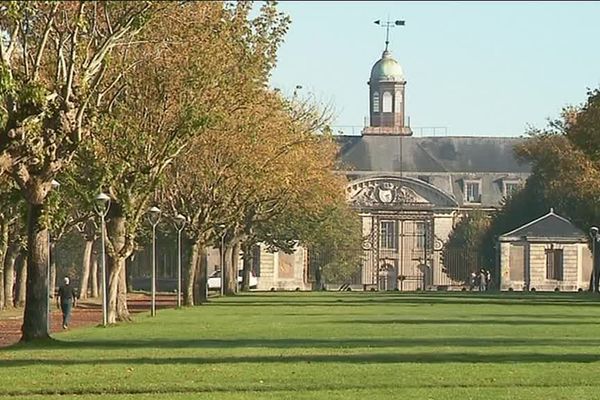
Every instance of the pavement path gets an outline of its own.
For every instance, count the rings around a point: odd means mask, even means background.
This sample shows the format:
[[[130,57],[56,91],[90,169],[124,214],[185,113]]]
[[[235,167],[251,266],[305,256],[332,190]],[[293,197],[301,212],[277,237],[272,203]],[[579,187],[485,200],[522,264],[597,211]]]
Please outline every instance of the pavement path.
[[[84,326],[97,325],[102,323],[102,308],[99,299],[80,300],[73,310],[70,325],[68,329],[76,329]],[[0,312],[0,347],[6,347],[14,344],[18,342],[21,336],[21,328],[23,320],[23,309],[19,310],[13,310],[4,312]],[[128,307],[131,313],[145,312],[150,310],[151,298],[149,294],[138,293],[128,294]],[[176,306],[176,298],[175,294],[167,294],[161,293],[156,295],[156,308],[171,308]],[[62,332],[62,316],[61,311],[57,308],[54,302],[51,309],[51,333]]]

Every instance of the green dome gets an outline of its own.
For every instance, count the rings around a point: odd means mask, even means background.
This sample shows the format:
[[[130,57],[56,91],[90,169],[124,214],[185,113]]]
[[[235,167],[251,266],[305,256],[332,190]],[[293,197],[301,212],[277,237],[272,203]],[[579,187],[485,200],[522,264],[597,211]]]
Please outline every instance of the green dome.
[[[404,75],[402,69],[400,65],[396,60],[392,58],[389,51],[385,50],[382,55],[382,58],[376,62],[372,68],[370,78],[370,82],[383,81],[395,81],[404,82]]]

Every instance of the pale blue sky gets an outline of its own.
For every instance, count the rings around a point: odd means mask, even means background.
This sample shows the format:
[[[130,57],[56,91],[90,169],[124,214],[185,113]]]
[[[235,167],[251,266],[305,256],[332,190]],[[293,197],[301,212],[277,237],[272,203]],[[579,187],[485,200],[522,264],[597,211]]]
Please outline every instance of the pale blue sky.
[[[270,83],[290,95],[295,85],[303,85],[302,93],[314,93],[321,101],[331,103],[337,111],[335,125],[361,126],[368,113],[368,82],[371,66],[381,57],[386,31],[372,22],[378,19],[404,19],[407,25],[390,31],[390,50],[402,66],[407,81],[406,110],[413,127],[446,127],[448,135],[521,136],[529,125],[544,127],[548,118],[557,118],[563,106],[585,102],[587,89],[600,87],[600,2],[378,2],[344,1],[331,2],[280,1],[279,8],[291,16],[292,24],[280,51],[278,64]]]

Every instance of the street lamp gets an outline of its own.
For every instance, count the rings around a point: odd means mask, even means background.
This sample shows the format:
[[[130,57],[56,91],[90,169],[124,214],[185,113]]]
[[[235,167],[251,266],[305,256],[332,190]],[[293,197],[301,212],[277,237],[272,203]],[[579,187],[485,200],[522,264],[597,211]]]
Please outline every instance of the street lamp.
[[[101,281],[102,289],[102,306],[103,326],[107,326],[107,295],[106,268],[105,245],[105,218],[110,207],[110,197],[107,195],[101,192],[95,199],[94,207],[96,212],[101,217],[101,273],[102,277]]]
[[[47,332],[49,336],[51,329],[51,311],[50,300],[52,297],[50,281],[51,281],[51,248],[50,227],[48,227],[47,242],[47,295]],[[57,189],[60,185],[59,181],[52,179],[50,190]]]
[[[174,223],[176,228],[178,232],[178,260],[177,283],[177,307],[180,308],[181,306],[181,233],[185,226],[186,222],[186,217],[181,214],[177,214],[174,218]]]
[[[218,224],[217,227],[222,230],[221,231],[220,252],[220,273],[221,277],[220,292],[221,296],[224,296],[224,264],[225,266],[224,259],[225,258],[224,251],[224,241],[226,230],[225,232],[226,225],[224,224]]]
[[[596,243],[598,239],[599,228],[595,226],[591,226],[589,230],[589,234],[592,240],[592,278],[591,282],[592,286],[592,292],[596,292],[597,288],[596,271],[596,260],[595,251]]]
[[[152,226],[153,232],[152,270],[151,295],[151,316],[156,316],[156,227],[160,220],[161,215],[161,211],[158,207],[154,206],[148,210],[148,220]]]

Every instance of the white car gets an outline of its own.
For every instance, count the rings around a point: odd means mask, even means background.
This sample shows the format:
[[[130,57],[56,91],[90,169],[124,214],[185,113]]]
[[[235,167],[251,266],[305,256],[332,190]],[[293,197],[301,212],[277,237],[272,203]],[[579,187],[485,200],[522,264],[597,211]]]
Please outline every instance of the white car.
[[[208,278],[207,283],[208,289],[221,289],[221,274],[219,270],[212,273]],[[250,274],[250,278],[249,287],[252,289],[256,289],[258,281],[256,276],[251,272]],[[242,281],[242,277],[243,271],[239,269],[238,274],[238,284],[241,285]]]

